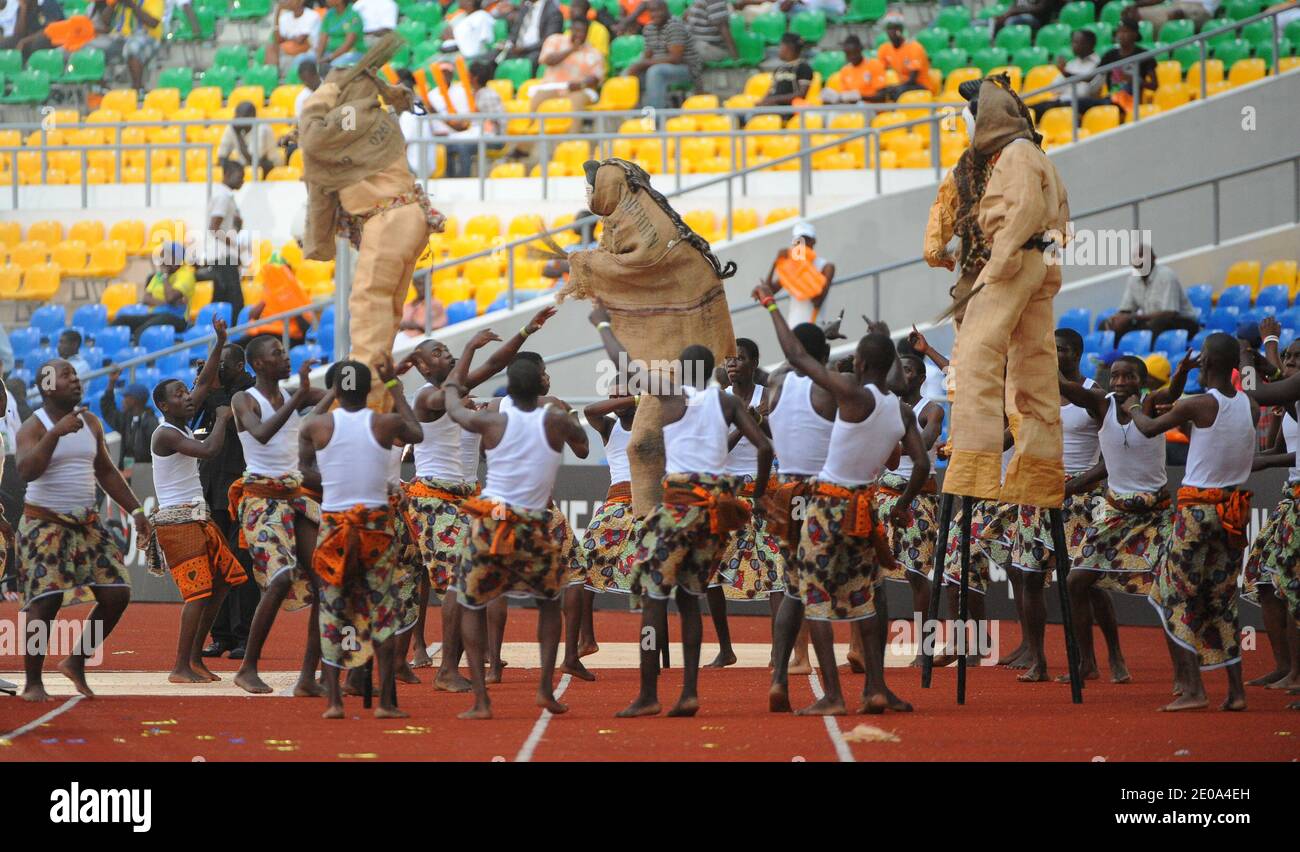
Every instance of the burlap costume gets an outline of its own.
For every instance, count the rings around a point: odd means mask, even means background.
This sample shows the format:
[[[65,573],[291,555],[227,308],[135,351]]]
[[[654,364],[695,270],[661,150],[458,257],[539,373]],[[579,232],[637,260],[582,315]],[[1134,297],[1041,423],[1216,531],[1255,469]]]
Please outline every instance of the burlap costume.
[[[442,230],[443,217],[431,208],[426,195],[407,165],[405,143],[397,116],[412,105],[412,95],[406,88],[390,86],[375,74],[403,43],[400,37],[390,34],[375,45],[355,67],[332,71],[317,90],[306,101],[298,124],[308,202],[303,254],[311,260],[329,260],[335,257],[335,236],[347,236],[359,253],[348,305],[351,358],[370,365],[391,349],[416,261],[427,245],[429,234]],[[382,382],[374,381],[368,403],[372,409],[386,410],[392,403]]]
[[[1060,266],[1048,264],[1040,242],[1045,235],[1064,234],[1069,215],[1065,188],[1055,168],[1035,142],[1035,134],[1013,93],[987,79],[981,87],[973,147],[983,157],[997,157],[979,206],[978,224],[990,247],[990,257],[980,273],[966,310],[960,336],[961,357],[956,367],[951,460],[944,482],[944,492],[1044,508],[1060,508],[1063,498],[1062,439],[1052,303],[1061,283]],[[1015,450],[1003,481],[1001,474],[1004,415],[1015,438]]]
[[[569,254],[570,280],[557,298],[600,299],[608,310],[613,331],[626,348],[630,358],[650,364],[673,361],[689,344],[707,345],[718,362],[735,353],[735,341],[722,279],[734,274],[734,262],[722,267],[706,242],[685,225],[663,196],[650,187],[649,175],[634,164],[618,159],[586,163],[587,178],[592,190],[589,208],[603,219],[603,229],[598,248]],[[634,513],[646,515],[660,500],[664,466],[661,406],[657,397],[648,394],[637,410],[628,446]]]

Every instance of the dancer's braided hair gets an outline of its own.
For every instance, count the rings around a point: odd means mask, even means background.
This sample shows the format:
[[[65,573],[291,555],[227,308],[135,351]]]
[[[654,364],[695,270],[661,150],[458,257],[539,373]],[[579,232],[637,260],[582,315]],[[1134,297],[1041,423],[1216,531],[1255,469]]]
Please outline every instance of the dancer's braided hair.
[[[702,254],[710,263],[721,280],[734,276],[738,268],[734,261],[728,261],[724,266],[713,252],[709,243],[686,224],[677,212],[663,195],[651,186],[650,175],[643,169],[634,163],[618,158],[611,158],[601,162],[601,165],[611,164],[619,166],[624,172],[628,183],[631,187],[644,191],[668,216],[678,230],[679,237],[687,242]]]

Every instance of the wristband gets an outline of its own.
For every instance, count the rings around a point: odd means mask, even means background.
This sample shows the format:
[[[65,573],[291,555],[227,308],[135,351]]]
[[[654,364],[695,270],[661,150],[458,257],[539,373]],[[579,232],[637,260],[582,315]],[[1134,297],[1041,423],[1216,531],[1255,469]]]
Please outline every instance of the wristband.
[[[634,407],[639,406],[641,399],[642,394],[638,394],[633,397],[634,403]]]
[[[521,328],[519,335],[524,338],[527,338],[533,332],[530,332],[527,325]]]
[[[768,308],[774,303],[775,299],[771,296],[768,296],[760,299],[760,303],[763,307]]]
[[[598,331],[606,329],[611,327],[611,323],[608,321],[601,321],[596,326]]]
[[[776,313],[778,309],[774,301],[770,301],[765,304],[766,309],[771,313]]]
[[[396,378],[392,378],[384,383],[386,388],[391,389],[395,388],[401,385],[401,381]]]
[[[1280,338],[1276,335],[1269,335],[1262,340],[1262,345],[1266,345],[1271,342],[1276,343],[1280,343]]]
[[[138,514],[143,517],[145,514],[144,510],[138,506],[131,511],[132,515]]]

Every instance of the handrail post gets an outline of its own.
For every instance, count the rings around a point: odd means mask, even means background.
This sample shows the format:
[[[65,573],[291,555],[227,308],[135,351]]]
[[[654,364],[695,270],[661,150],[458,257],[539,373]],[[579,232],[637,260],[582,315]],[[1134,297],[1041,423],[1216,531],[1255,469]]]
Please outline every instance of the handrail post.
[[[870,141],[868,148],[871,154],[874,167],[875,192],[877,196],[883,195],[883,165],[881,161],[881,142],[879,134],[874,128],[867,133]]]
[[[486,144],[481,131],[477,141],[477,159],[479,194],[480,203],[485,200],[485,193],[486,181],[488,173],[486,151]],[[448,156],[447,147],[444,143],[444,164]]]
[[[1214,245],[1219,245],[1221,237],[1220,194],[1220,183],[1217,179],[1212,183],[1213,211],[1213,221]]]
[[[542,196],[543,200],[548,200],[549,176],[549,142],[544,136],[540,141],[540,153],[539,160],[541,172],[542,184]],[[544,119],[540,124],[544,131]]]
[[[1072,117],[1071,128],[1071,142],[1076,144],[1079,140],[1078,132],[1081,116],[1080,117],[1078,98],[1074,96],[1071,100]]]
[[[1272,75],[1277,76],[1280,72],[1280,28],[1277,14],[1271,17],[1272,29],[1272,42],[1273,46],[1272,69]]]
[[[507,250],[507,274],[508,304],[510,308],[514,308],[516,304],[515,293],[515,252],[512,247]]]
[[[1140,117],[1140,107],[1142,96],[1142,91],[1140,70],[1141,62],[1133,62],[1131,76],[1133,88],[1133,113],[1132,120],[1136,123]]]
[[[351,349],[349,332],[348,307],[354,274],[352,245],[347,239],[336,238],[335,288],[334,299],[335,309],[334,360],[341,360],[347,357]]]
[[[1199,60],[1200,68],[1200,79],[1199,84],[1200,94],[1200,98],[1203,102],[1207,96],[1207,67],[1208,55],[1207,42],[1203,39],[1199,42],[1200,56]]]

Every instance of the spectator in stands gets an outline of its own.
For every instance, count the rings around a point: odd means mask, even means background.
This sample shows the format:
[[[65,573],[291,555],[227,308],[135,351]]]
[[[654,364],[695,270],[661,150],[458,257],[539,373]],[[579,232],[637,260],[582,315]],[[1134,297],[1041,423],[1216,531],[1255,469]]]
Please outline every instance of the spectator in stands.
[[[1124,113],[1131,114],[1133,107],[1133,63],[1113,68],[1106,72],[1108,97],[1079,97],[1079,109],[1081,114],[1094,106],[1112,104],[1118,105]],[[1116,46],[1101,56],[1101,66],[1109,65],[1143,52],[1138,45],[1140,34],[1137,24],[1124,19],[1115,30]],[[1142,90],[1155,90],[1157,86],[1155,73],[1156,63],[1154,58],[1149,57],[1136,63]]]
[[[13,407],[17,409],[19,425],[33,414],[33,410],[27,402],[28,389],[25,381],[21,377],[11,375],[5,379],[3,383],[8,393]]]
[[[1105,321],[1104,327],[1116,332],[1116,346],[1127,331],[1135,329],[1149,329],[1155,338],[1164,331],[1171,329],[1183,329],[1194,335],[1200,328],[1197,311],[1188,298],[1176,274],[1171,268],[1157,262],[1154,250],[1146,244],[1141,244],[1134,249],[1132,263],[1134,268],[1117,312]]]
[[[422,337],[425,333],[427,319],[430,329],[444,328],[448,322],[445,308],[440,300],[431,296],[426,302],[425,295],[425,287],[431,272],[429,268],[416,271],[412,281],[416,296],[404,306],[401,321],[399,325],[399,337]]]
[[[772,74],[771,83],[767,94],[758,102],[758,106],[787,106],[806,96],[811,86],[814,72],[810,64],[802,59],[803,41],[799,35],[788,31],[781,37],[778,50],[778,56],[782,63]]]
[[[256,116],[256,108],[252,102],[242,101],[236,106],[234,118],[224,131],[218,146],[217,155],[219,163],[231,162],[244,166],[258,165],[264,178],[269,170],[283,161],[283,153],[278,145],[271,123],[254,123]]]
[[[785,288],[792,297],[787,312],[787,323],[792,327],[801,323],[815,322],[818,312],[828,293],[835,274],[835,264],[815,254],[816,228],[811,222],[800,220],[793,225],[791,247],[780,250],[764,283],[775,293]]]
[[[364,25],[360,16],[347,0],[325,0],[327,10],[322,19],[316,52],[317,66],[349,67],[357,62],[365,53]],[[322,75],[329,73],[322,68]]]
[[[143,384],[133,383],[124,388],[120,410],[115,395],[115,389],[121,377],[121,369],[116,369],[109,374],[109,383],[101,398],[101,417],[106,424],[120,435],[118,466],[123,471],[129,470],[134,463],[147,463],[151,461],[150,441],[153,433],[159,426],[158,418],[148,404],[149,391]]]
[[[1072,32],[1071,45],[1073,55],[1067,62],[1064,57],[1058,57],[1057,66],[1065,77],[1081,76],[1092,73],[1102,63],[1095,51],[1097,38],[1095,31],[1080,29]],[[1054,107],[1069,106],[1078,98],[1097,99],[1104,81],[1099,73],[1080,83],[1075,83],[1062,91],[1059,99],[1041,102],[1030,105],[1030,109],[1034,111],[1035,121],[1041,121],[1043,113]],[[1083,113],[1081,109],[1078,114],[1081,121]]]
[[[305,0],[281,0],[273,15],[274,25],[265,55],[265,64],[277,66],[284,72],[314,58],[314,50],[319,40],[321,25],[321,16],[313,9],[306,8]]]
[[[930,64],[924,47],[918,41],[906,39],[903,16],[896,12],[890,12],[881,19],[885,27],[888,40],[877,49],[877,57],[889,68],[893,70],[901,82],[884,90],[884,100],[894,101],[905,92],[913,90],[933,90],[929,72]]]
[[[544,42],[551,36],[562,32],[564,28],[564,19],[557,0],[525,0],[522,5],[512,8],[507,17],[512,24],[504,52],[508,58],[527,58],[534,66],[538,61]]]
[[[222,160],[222,182],[213,186],[206,214],[208,231],[205,247],[213,288],[212,302],[230,302],[233,317],[237,317],[244,307],[240,271],[240,235],[243,223],[234,195],[244,184],[244,166],[235,160]]]
[[[64,329],[59,336],[57,346],[58,357],[70,363],[76,371],[79,377],[91,372],[91,366],[80,353],[80,349],[82,342],[82,336],[80,332],[74,329]]]
[[[0,375],[6,375],[15,367],[15,358],[13,348],[7,332],[1,324],[0,326]]]
[[[821,11],[830,16],[842,16],[846,11],[846,5],[845,0],[780,0],[778,7],[782,12],[788,15],[804,11]]]
[[[642,33],[645,40],[645,53],[643,58],[629,66],[624,74],[642,77],[643,106],[659,109],[667,108],[669,89],[686,84],[695,87],[702,66],[696,54],[688,31],[684,22],[670,17],[668,8],[664,0],[650,0],[647,5],[652,21],[643,28]]]
[[[603,56],[608,56],[612,31],[618,24],[604,8],[598,9],[591,8],[590,0],[571,0],[569,6],[561,8],[570,21],[587,20],[589,24],[589,30],[587,38],[588,43],[600,51]]]
[[[848,35],[841,44],[847,63],[827,81],[827,88],[823,89],[822,97],[825,103],[852,103],[862,101],[877,101],[881,99],[881,92],[885,85],[886,71],[884,64],[879,58],[866,56],[860,38],[855,35]]]
[[[156,270],[149,279],[141,303],[151,308],[150,313],[143,315],[118,315],[113,322],[117,325],[125,325],[132,328],[134,337],[138,342],[140,330],[155,325],[170,325],[178,331],[186,330],[189,307],[196,285],[196,274],[194,266],[188,261],[184,245],[178,242],[171,242],[161,246],[155,257]]]
[[[364,35],[369,38],[379,39],[395,29],[398,21],[399,11],[395,0],[354,0],[353,8],[362,18]]]
[[[644,27],[650,24],[653,16],[650,10],[654,0],[619,0],[620,7],[624,14],[623,18],[616,24],[616,30],[621,34],[635,34],[642,33]]]
[[[284,263],[278,254],[273,254],[268,262],[262,266],[260,274],[262,282],[262,300],[250,307],[249,314],[250,321],[259,319],[264,316],[270,317],[307,307],[311,302],[309,294],[304,290],[290,266]],[[307,312],[289,319],[289,340],[293,346],[304,342],[307,329],[315,320],[314,314]],[[248,330],[247,338],[251,339],[261,334],[270,334],[280,338],[284,333],[283,320],[275,320]]]
[[[993,18],[993,30],[995,34],[1005,25],[1028,25],[1036,32],[1040,27],[1053,21],[1058,15],[1066,0],[1021,0],[1012,5],[1007,11]]]
[[[584,110],[598,100],[600,87],[605,77],[606,59],[598,50],[588,43],[589,24],[585,17],[572,22],[568,33],[559,32],[548,37],[540,54],[540,62],[546,69],[542,76],[542,82],[532,88],[530,96],[530,111],[536,111],[542,102],[556,98],[567,98],[572,111]]]
[[[309,58],[301,63],[298,67],[299,78],[304,87],[295,98],[294,109],[294,115],[295,119],[301,116],[302,108],[306,101],[321,83],[318,67],[315,61]]]
[[[481,60],[491,60],[490,50],[495,38],[495,20],[490,13],[482,9],[482,0],[458,0],[463,14],[456,18],[450,27],[451,37],[442,43],[443,60],[452,59],[458,51],[470,63]]]
[[[24,61],[36,50],[47,49],[53,46],[44,32],[45,25],[65,19],[64,12],[59,0],[0,0],[0,49],[19,49]]]
[[[696,0],[685,10],[684,19],[697,53],[703,62],[714,62],[736,57],[737,50],[730,26],[730,10],[727,0]]]
[[[452,114],[469,112],[469,104],[463,84],[459,81],[449,87],[448,94],[452,102],[450,110],[440,91],[435,90],[430,93],[431,106],[442,118],[434,121],[434,133],[456,141],[446,143],[446,177],[469,177],[477,154],[478,146],[476,140],[484,135],[497,135],[499,131],[498,121],[492,119],[470,120],[455,119]],[[492,75],[491,62],[479,60],[469,65],[469,74],[474,92],[475,106],[479,113],[504,113],[504,107],[498,93],[487,85]],[[492,150],[498,150],[504,143],[489,143],[485,147]]]
[[[1151,22],[1154,34],[1158,36],[1160,30],[1169,20],[1182,19],[1192,20],[1198,30],[1214,17],[1220,5],[1220,0],[1176,0],[1170,4],[1162,0],[1136,0],[1133,6],[1129,7],[1139,20]]]
[[[90,14],[98,35],[85,46],[103,50],[107,64],[111,66],[125,60],[134,90],[143,89],[144,71],[160,49],[166,0],[117,0],[113,3],[97,0]],[[107,8],[107,14],[95,14],[101,6]]]

